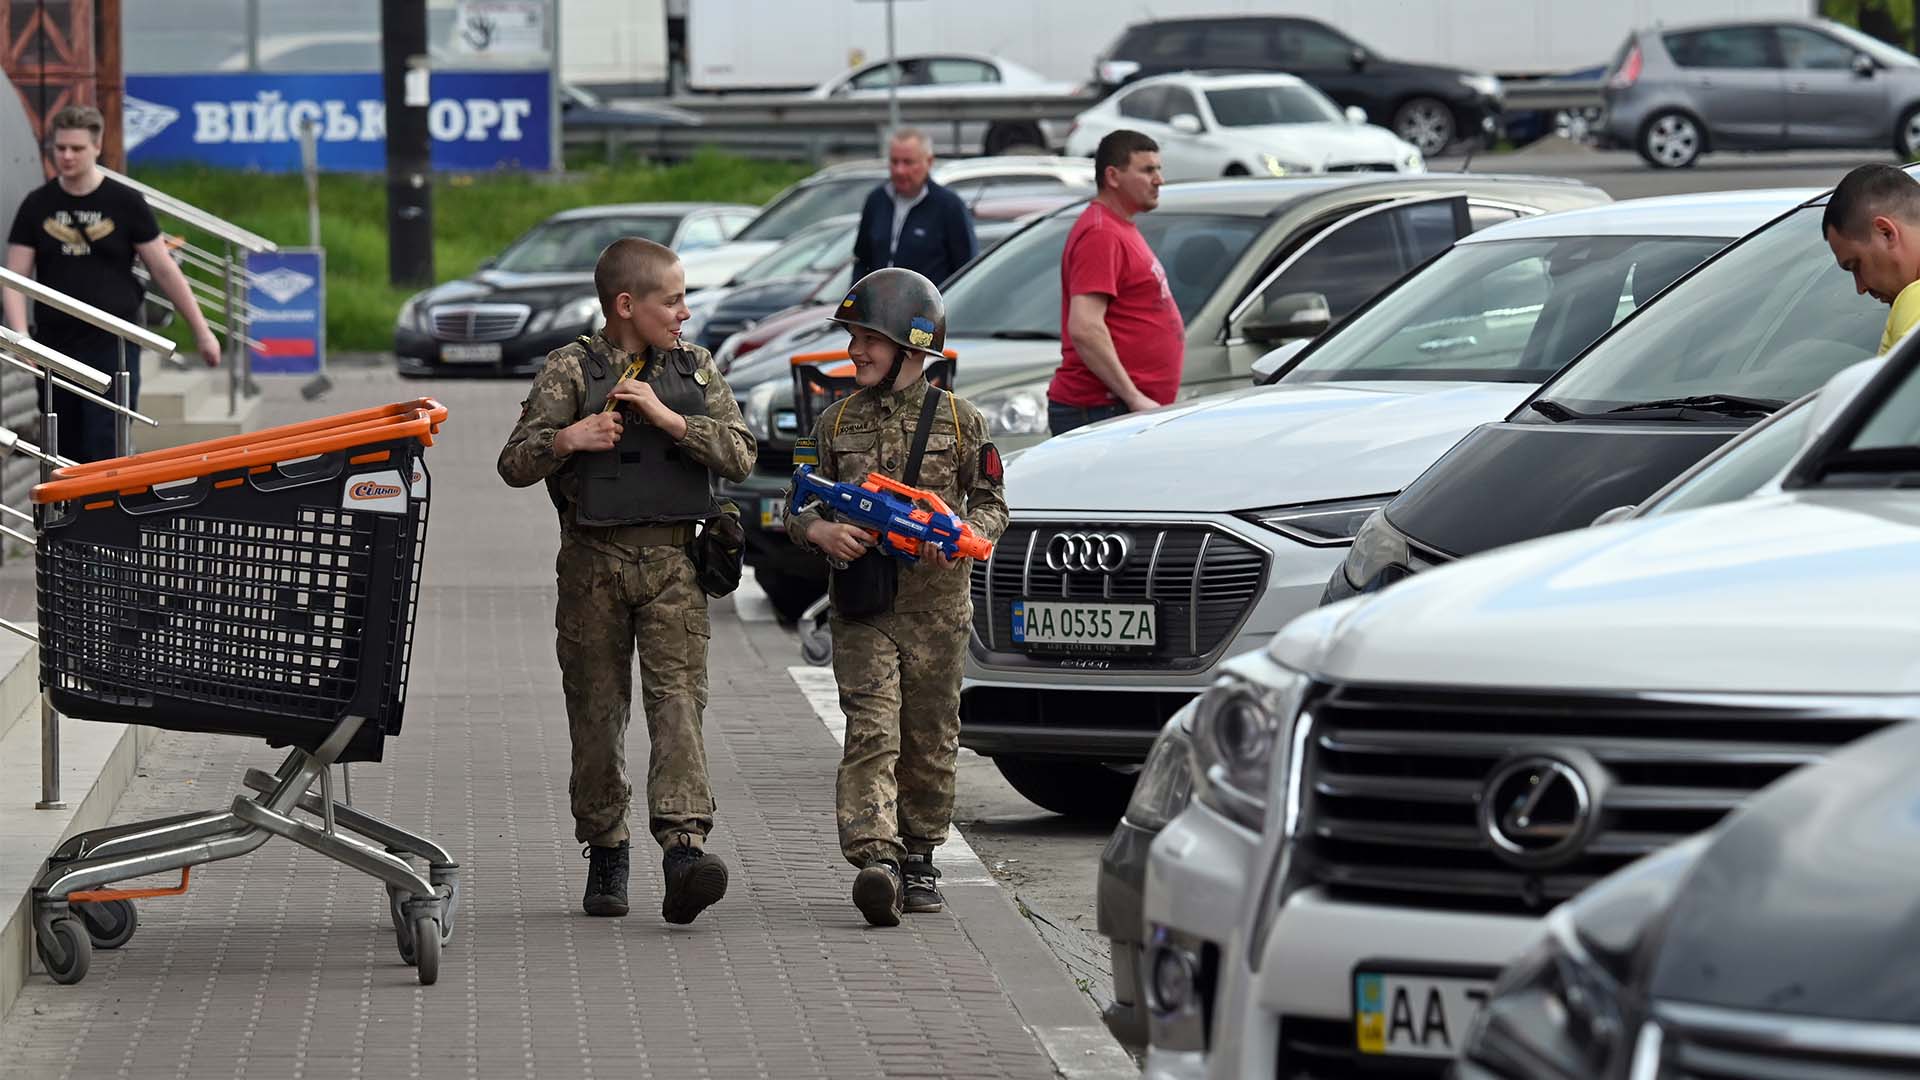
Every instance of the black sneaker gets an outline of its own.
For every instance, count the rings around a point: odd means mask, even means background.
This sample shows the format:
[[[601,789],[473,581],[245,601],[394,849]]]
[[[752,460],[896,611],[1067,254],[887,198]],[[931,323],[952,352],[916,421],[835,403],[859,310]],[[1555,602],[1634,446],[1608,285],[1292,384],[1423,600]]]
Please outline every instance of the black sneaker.
[[[899,867],[889,859],[870,863],[857,874],[852,887],[852,900],[871,926],[892,927],[900,925],[902,909],[902,887]]]
[[[589,860],[588,878],[582,904],[586,915],[605,917],[625,917],[629,910],[627,891],[630,860],[630,843],[624,840],[618,847],[588,846],[583,850],[583,856]]]
[[[665,890],[661,910],[664,921],[675,924],[687,924],[693,922],[699,913],[725,896],[728,883],[728,869],[719,857],[680,842],[668,848],[663,859]]]
[[[902,871],[904,879],[904,896],[901,909],[906,913],[938,913],[944,909],[944,899],[937,886],[940,871],[933,865],[931,855],[908,854]]]

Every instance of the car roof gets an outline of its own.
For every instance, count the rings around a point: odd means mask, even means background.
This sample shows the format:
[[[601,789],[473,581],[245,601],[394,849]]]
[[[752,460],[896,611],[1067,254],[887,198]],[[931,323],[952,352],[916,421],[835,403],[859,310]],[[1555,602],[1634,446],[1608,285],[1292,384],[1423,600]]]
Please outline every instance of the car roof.
[[[1127,86],[1128,90],[1141,86],[1163,84],[1179,84],[1194,85],[1204,89],[1213,89],[1268,85],[1306,86],[1305,80],[1294,75],[1282,72],[1267,72],[1243,69],[1209,69],[1176,72],[1137,80]]]
[[[1090,179],[1093,171],[1092,159],[1052,155],[994,155],[984,157],[936,159],[932,169],[935,179],[958,174],[983,175],[1039,169],[1086,174]],[[835,180],[849,177],[886,176],[887,162],[875,160],[860,160],[829,165],[801,180],[799,185]]]
[[[711,209],[731,209],[744,211],[750,214],[758,213],[761,208],[742,204],[711,202],[651,202],[639,203],[605,204],[573,208],[552,215],[549,220],[559,221],[618,216],[682,216],[697,211]]]
[[[1569,178],[1479,173],[1453,175],[1428,173],[1408,174],[1357,173],[1281,179],[1241,178],[1174,183],[1161,188],[1159,209],[1261,217],[1275,216],[1301,201],[1336,192],[1353,192],[1359,197],[1393,197],[1397,189],[1413,187],[1419,191],[1437,191],[1454,185],[1470,196],[1497,197],[1501,187],[1582,189],[1590,186]]]
[[[1461,239],[1461,245],[1515,240],[1588,236],[1645,236],[1738,238],[1821,193],[1815,188],[1788,189],[1764,189],[1655,196],[1536,215],[1494,225]]]

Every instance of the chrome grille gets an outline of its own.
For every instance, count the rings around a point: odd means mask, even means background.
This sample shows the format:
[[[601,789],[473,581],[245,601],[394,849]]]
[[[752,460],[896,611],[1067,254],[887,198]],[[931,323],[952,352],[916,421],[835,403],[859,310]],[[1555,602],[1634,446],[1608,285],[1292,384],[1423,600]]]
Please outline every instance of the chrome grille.
[[[1267,566],[1266,552],[1221,529],[1195,524],[1103,524],[1017,521],[1011,524],[988,560],[974,564],[971,583],[975,634],[995,652],[1017,652],[1011,638],[1011,604],[1020,599],[1062,600],[1156,601],[1159,605],[1158,642],[1151,654],[1114,658],[1113,665],[1161,666],[1204,659],[1226,644],[1261,593]],[[1045,562],[1047,540],[1060,531],[1124,534],[1131,543],[1131,556],[1116,573],[1051,571]]]
[[[1420,906],[1531,912],[1544,910],[1636,858],[1711,826],[1758,788],[1891,721],[1852,703],[1669,696],[1566,697],[1500,693],[1456,693],[1337,687],[1311,703],[1302,836],[1303,868],[1311,879],[1343,893]],[[1596,824],[1588,841],[1563,864],[1523,870],[1498,857],[1478,818],[1484,784],[1501,763],[1519,754],[1589,753],[1606,775],[1595,801]]]
[[[1654,1007],[1662,1031],[1661,1080],[1877,1080],[1920,1073],[1920,1039],[1909,1025],[1882,1021],[1854,1021],[1841,1018],[1734,1009],[1663,1001]]]
[[[528,320],[532,310],[525,304],[469,304],[439,306],[432,309],[430,315],[434,338],[446,341],[475,342],[503,341],[518,336]]]

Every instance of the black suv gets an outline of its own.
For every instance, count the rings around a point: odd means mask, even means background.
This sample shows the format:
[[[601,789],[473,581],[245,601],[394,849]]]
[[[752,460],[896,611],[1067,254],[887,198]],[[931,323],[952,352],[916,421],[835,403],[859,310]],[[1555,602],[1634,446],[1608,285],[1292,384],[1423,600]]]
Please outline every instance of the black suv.
[[[1103,97],[1133,79],[1179,71],[1207,69],[1281,71],[1301,77],[1341,105],[1363,108],[1372,123],[1388,127],[1431,157],[1458,141],[1493,134],[1503,105],[1501,84],[1493,75],[1384,59],[1328,25],[1307,18],[1255,16],[1152,21],[1131,25],[1095,63],[1094,81]]]

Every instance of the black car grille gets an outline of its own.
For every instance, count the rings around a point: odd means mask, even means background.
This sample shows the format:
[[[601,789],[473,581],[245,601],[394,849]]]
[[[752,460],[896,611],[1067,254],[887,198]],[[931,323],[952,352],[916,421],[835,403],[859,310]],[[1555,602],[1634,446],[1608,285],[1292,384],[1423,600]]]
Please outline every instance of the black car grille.
[[[1585,697],[1340,687],[1327,690],[1304,710],[1313,725],[1303,774],[1302,873],[1342,895],[1415,906],[1538,913],[1637,858],[1711,826],[1757,789],[1890,721],[1861,708],[1819,703],[1746,703],[1678,696]],[[1484,787],[1502,763],[1535,754],[1592,758],[1586,768],[1604,773],[1594,793],[1594,827],[1585,842],[1551,865],[1519,867],[1499,856],[1478,815]]]
[[[447,341],[487,342],[508,340],[518,335],[528,321],[531,311],[526,305],[509,304],[463,305],[434,307],[430,313],[434,338]]]
[[[1373,172],[1389,173],[1398,171],[1394,164],[1385,162],[1372,162],[1368,163],[1352,163],[1328,166],[1327,171],[1333,173]]]
[[[1264,551],[1224,531],[1203,525],[1012,523],[996,545],[992,557],[974,565],[971,582],[974,628],[979,640],[998,653],[1018,651],[1011,637],[1011,606],[1017,600],[1155,601],[1159,605],[1157,643],[1150,654],[1114,657],[1112,666],[1157,666],[1202,660],[1226,644],[1260,595],[1268,561]],[[1049,540],[1060,531],[1126,535],[1131,545],[1131,556],[1115,574],[1050,570],[1044,557]]]

